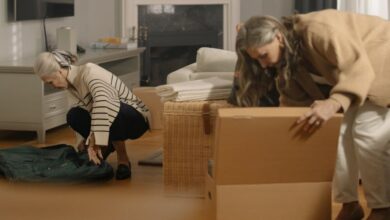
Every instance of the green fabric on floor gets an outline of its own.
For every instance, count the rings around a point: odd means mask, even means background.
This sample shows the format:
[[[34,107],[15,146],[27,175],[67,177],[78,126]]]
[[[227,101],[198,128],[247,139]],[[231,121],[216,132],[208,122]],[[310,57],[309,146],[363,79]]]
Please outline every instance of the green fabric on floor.
[[[0,172],[2,176],[12,181],[37,182],[76,182],[105,181],[111,179],[114,173],[112,167],[104,161],[99,165],[94,165],[89,161],[87,153],[77,153],[72,146],[63,144],[56,145],[42,148],[40,148],[33,146],[20,146],[0,149]]]

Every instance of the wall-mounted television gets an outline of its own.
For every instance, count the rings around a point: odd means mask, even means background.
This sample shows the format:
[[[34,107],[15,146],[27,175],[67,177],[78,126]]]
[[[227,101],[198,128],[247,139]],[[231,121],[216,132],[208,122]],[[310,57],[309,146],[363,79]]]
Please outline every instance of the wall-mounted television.
[[[51,18],[60,17],[74,16],[74,0],[8,0],[8,17],[10,21],[34,20],[35,19]]]

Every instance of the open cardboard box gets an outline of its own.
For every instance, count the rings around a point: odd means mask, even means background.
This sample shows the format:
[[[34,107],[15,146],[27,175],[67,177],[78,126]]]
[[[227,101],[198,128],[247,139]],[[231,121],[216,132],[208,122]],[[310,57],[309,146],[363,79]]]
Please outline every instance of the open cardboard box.
[[[299,126],[292,126],[295,122],[309,108],[231,108],[229,109],[219,109],[217,118],[214,144],[213,165],[206,180],[207,198],[215,218],[219,220],[240,219],[252,220],[265,219],[270,220],[274,219],[327,220],[331,218],[331,185],[334,169],[339,129],[342,117],[338,115],[332,118],[319,129],[311,135],[301,135]]]
[[[147,107],[148,107],[151,114],[151,119],[150,126],[152,130],[161,129],[162,129],[162,119],[163,103],[161,102],[161,98],[157,94],[155,87],[137,87],[132,90],[135,96],[136,96],[142,100]]]

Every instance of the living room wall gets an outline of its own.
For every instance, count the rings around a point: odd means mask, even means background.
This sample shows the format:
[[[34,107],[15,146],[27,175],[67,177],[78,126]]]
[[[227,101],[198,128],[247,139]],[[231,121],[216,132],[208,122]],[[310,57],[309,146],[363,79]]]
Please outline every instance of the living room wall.
[[[90,42],[94,41],[101,37],[118,35],[120,15],[119,10],[119,0],[75,0],[75,16],[73,17],[47,19],[46,22],[49,45],[56,45],[56,29],[63,26],[71,26],[77,33],[78,44],[84,47],[88,46]],[[42,20],[37,20],[14,22],[9,22],[7,16],[7,0],[0,0],[0,51],[0,61],[23,57],[34,56],[45,49]],[[291,13],[293,6],[293,0],[241,0],[240,18],[243,21],[254,15],[265,14],[280,17]]]
[[[88,46],[90,42],[94,41],[101,37],[116,35],[116,30],[119,30],[118,26],[118,10],[117,5],[118,0],[75,0],[75,17],[56,18],[46,19],[46,25],[49,45],[56,45],[56,29],[63,26],[69,26],[76,31],[77,35],[78,44],[84,47]],[[7,0],[0,0],[0,61],[23,57],[34,56],[45,49],[42,20],[34,20],[14,22],[9,22],[7,15]]]

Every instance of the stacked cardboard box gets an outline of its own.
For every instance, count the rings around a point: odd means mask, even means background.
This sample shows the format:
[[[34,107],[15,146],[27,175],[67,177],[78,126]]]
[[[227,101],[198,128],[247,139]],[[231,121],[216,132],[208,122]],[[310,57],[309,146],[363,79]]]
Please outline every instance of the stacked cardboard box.
[[[276,219],[323,220],[331,220],[331,183],[334,170],[341,115],[337,115],[322,126],[311,135],[303,135],[302,131],[300,126],[294,126],[295,120],[309,109],[307,108],[232,108],[230,109],[219,109],[217,118],[214,145],[213,166],[208,173],[206,186],[207,192],[206,196],[215,218],[219,220],[234,220],[238,219],[253,220],[264,219],[271,220]]]

